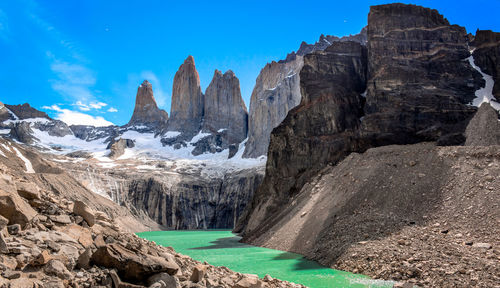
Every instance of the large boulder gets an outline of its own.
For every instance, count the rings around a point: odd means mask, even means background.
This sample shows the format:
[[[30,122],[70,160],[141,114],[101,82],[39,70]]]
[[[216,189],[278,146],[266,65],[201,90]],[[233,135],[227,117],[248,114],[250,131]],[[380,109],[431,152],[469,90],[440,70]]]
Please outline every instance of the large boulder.
[[[0,215],[4,217],[9,220],[9,225],[18,224],[24,227],[37,215],[36,211],[22,198],[16,193],[10,192],[3,189],[10,188],[6,186],[0,187]]]
[[[121,279],[133,283],[143,283],[150,277],[157,273],[166,272],[171,275],[175,275],[179,269],[179,266],[175,263],[159,257],[149,255],[145,255],[140,252],[135,252],[126,248],[119,244],[113,243],[97,249],[97,251],[91,256],[91,263],[100,266],[117,269],[116,270]]]
[[[73,208],[73,212],[74,214],[82,217],[87,223],[91,228],[94,225],[96,221],[95,216],[95,212],[83,202],[79,200],[78,200],[74,202]]]

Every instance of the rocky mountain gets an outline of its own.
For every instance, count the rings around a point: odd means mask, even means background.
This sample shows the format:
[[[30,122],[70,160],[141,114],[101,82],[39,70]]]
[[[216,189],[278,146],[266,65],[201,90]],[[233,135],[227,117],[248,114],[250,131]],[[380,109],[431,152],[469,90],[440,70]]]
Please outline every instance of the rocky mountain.
[[[143,80],[145,81],[139,86],[136,97],[136,101],[134,111],[132,116],[130,120],[127,125],[130,126],[144,126],[149,127],[153,130],[160,130],[165,128],[167,124],[168,118],[168,113],[161,109],[159,109],[154,98],[152,85],[147,80]]]
[[[198,286],[203,287],[263,287],[304,287],[299,285],[274,279],[260,279],[254,276],[234,272],[225,267],[217,267],[196,261],[187,256],[179,254],[172,248],[159,246],[154,243],[140,238],[131,232],[162,229],[144,214],[135,214],[130,210],[115,203],[88,190],[58,166],[58,163],[34,150],[0,138],[0,286],[5,287],[182,287]]]
[[[309,44],[302,42],[298,51],[288,54],[285,60],[269,63],[261,70],[251,95],[248,129],[248,139],[245,149],[244,157],[253,158],[263,155],[267,155],[271,132],[273,129],[281,123],[291,109],[299,104],[301,100],[300,83],[300,71],[303,65],[303,56],[312,52],[325,49],[334,42],[345,41],[353,41],[358,42],[364,45],[366,42],[366,28],[363,28],[360,34],[339,38],[339,37],[327,35],[328,36],[321,35],[319,41],[313,44]]]
[[[495,269],[487,268],[498,254],[496,251],[480,250],[483,256],[474,255],[476,251],[462,243],[485,247],[482,242],[500,243],[495,231],[488,230],[488,224],[479,224],[481,217],[477,215],[495,215],[499,213],[493,212],[500,203],[492,198],[490,191],[495,191],[496,182],[481,179],[487,175],[497,175],[499,172],[496,145],[479,150],[473,148],[435,147],[444,145],[495,145],[498,126],[498,113],[485,103],[478,112],[477,108],[482,102],[489,102],[495,108],[496,102],[492,98],[493,83],[468,49],[473,46],[464,28],[450,23],[435,10],[413,5],[398,4],[372,6],[368,18],[366,46],[352,41],[334,43],[323,51],[319,50],[303,56],[303,67],[300,70],[301,103],[289,111],[283,122],[271,134],[265,177],[234,231],[242,232],[244,242],[303,254],[324,264],[363,273],[384,279],[413,280],[424,286],[444,286],[442,273],[429,267],[442,266],[445,263],[454,269],[444,269],[453,276],[451,285],[466,285],[478,277],[486,280],[484,288],[498,281]],[[448,256],[451,251],[461,251],[470,257],[471,265],[484,267],[484,273],[467,272],[458,274],[447,270],[462,269]],[[418,270],[398,265],[411,249],[400,245],[415,247],[412,262],[419,263]],[[453,229],[452,235],[464,241],[450,247],[442,236]],[[375,147],[397,144],[408,144],[431,141],[433,144]],[[496,215],[485,222],[494,224]],[[496,68],[495,57],[488,58]],[[481,183],[478,189],[470,183]]]
[[[117,126],[99,127],[76,125],[69,127],[63,122],[46,117],[30,118],[25,117],[42,115],[28,105],[30,113],[17,116],[18,110],[11,111],[8,104],[2,110],[10,118],[0,123],[2,136],[16,140],[48,153],[47,157],[80,182],[82,187],[114,201],[138,214],[147,215],[165,228],[174,229],[232,229],[263,177],[264,159],[242,159],[243,144],[238,143],[243,140],[246,121],[246,112],[239,90],[238,80],[231,71],[224,74],[217,73],[207,94],[212,101],[207,107],[213,107],[210,113],[227,113],[227,118],[210,116],[206,126],[213,130],[202,131],[184,147],[177,148],[162,144],[165,134],[161,135],[161,122],[147,118],[148,112],[137,108],[150,100],[148,110],[157,111],[163,115],[155,104],[150,84],[145,81],[139,88],[136,110],[133,119],[138,120],[121,127]],[[208,141],[214,139],[220,141],[217,147],[226,147],[213,154],[203,154],[204,143],[208,143],[208,149],[213,148]],[[224,101],[229,102],[233,101],[238,111],[227,111],[228,106],[218,105]],[[237,148],[229,160],[229,139]],[[231,113],[239,116],[240,121],[228,121]],[[218,127],[230,127],[225,129]]]
[[[174,77],[172,95],[171,113],[170,114],[171,118],[168,124],[168,131],[175,131],[184,133],[192,137],[200,131],[203,117],[204,107],[204,97],[201,91],[199,76],[195,66],[194,58],[190,55],[179,68]]]
[[[215,70],[213,78],[206,90],[204,100],[204,115],[202,127],[202,132],[218,132],[222,130],[227,130],[227,137],[230,144],[239,144],[247,137],[248,115],[246,107],[241,95],[239,81],[233,72],[229,69],[223,75],[221,71]]]

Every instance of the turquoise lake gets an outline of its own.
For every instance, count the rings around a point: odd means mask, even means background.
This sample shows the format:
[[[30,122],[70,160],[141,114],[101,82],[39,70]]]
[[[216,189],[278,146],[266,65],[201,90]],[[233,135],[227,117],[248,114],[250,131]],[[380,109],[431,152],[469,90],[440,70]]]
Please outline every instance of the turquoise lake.
[[[308,260],[298,254],[254,246],[238,242],[240,238],[229,231],[223,230],[198,230],[196,231],[160,231],[137,233],[140,237],[155,242],[160,245],[173,247],[176,251],[199,261],[205,261],[212,265],[219,266],[224,266],[241,273],[257,274],[261,278],[267,274],[275,278],[305,285],[314,288],[337,287],[392,287],[392,282],[373,280],[366,276],[336,270],[324,267],[313,261]]]

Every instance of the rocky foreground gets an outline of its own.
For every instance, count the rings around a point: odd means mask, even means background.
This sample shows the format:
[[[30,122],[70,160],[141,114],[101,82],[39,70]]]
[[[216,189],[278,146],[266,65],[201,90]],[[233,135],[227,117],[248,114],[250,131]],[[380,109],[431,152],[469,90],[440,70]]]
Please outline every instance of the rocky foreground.
[[[118,205],[89,191],[82,187],[70,189],[60,189],[62,184],[44,182],[57,172],[59,178],[66,179],[67,185],[77,181],[41,160],[36,158],[33,152],[9,141],[1,140],[0,171],[0,287],[200,287],[302,287],[302,286],[270,278],[258,279],[257,275],[248,275],[235,272],[225,267],[216,267],[196,261],[186,256],[177,253],[170,247],[164,247],[140,238],[129,231],[146,227],[135,222],[140,216],[124,213]],[[100,199],[88,203],[102,202],[107,204],[98,207],[99,211],[90,207],[81,200],[70,200],[82,195]],[[70,194],[78,189],[79,196]]]

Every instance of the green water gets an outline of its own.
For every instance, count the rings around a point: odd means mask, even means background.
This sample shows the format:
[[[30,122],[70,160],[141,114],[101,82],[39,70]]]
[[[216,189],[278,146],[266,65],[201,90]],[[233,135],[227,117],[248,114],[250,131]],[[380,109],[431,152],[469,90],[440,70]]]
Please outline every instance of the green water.
[[[154,242],[160,245],[173,247],[176,251],[199,261],[205,261],[212,265],[219,266],[224,266],[241,273],[258,274],[260,278],[267,274],[276,278],[302,284],[314,288],[337,287],[392,287],[392,283],[372,280],[366,276],[330,269],[320,265],[316,262],[307,260],[301,255],[277,250],[253,246],[237,242],[240,238],[228,231],[214,230],[196,231],[161,231],[137,233],[141,237]]]

